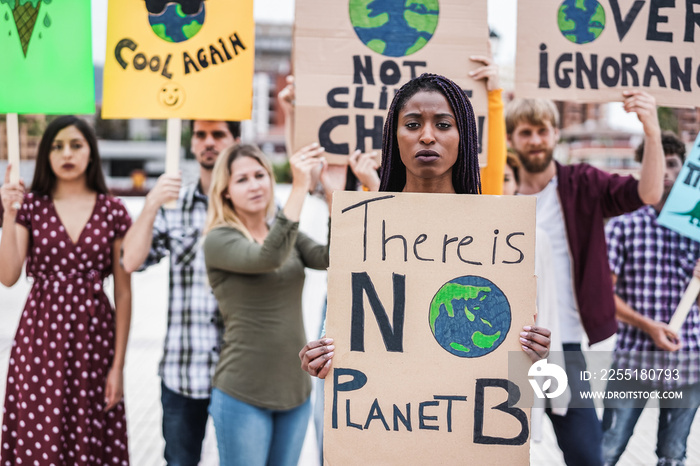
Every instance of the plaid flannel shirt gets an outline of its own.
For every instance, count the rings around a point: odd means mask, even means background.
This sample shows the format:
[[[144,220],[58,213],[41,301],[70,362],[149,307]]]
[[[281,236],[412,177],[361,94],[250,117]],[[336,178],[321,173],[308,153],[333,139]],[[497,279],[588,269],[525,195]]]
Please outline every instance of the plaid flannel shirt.
[[[653,320],[668,323],[693,275],[694,266],[700,255],[700,244],[658,224],[656,210],[651,206],[645,206],[634,212],[614,218],[606,226],[610,270],[617,275],[615,293],[637,312]],[[640,329],[620,322],[618,326],[615,361],[620,369],[679,369],[679,380],[665,379],[653,381],[647,380],[648,384],[668,390],[681,386],[700,382],[700,317],[697,303],[694,303],[679,333],[683,347],[677,352],[660,351],[655,345],[651,337]]]
[[[214,371],[218,361],[223,329],[223,325],[216,300],[208,283],[204,257],[200,241],[206,218],[208,199],[198,184],[182,188],[175,209],[160,209],[154,222],[151,250],[141,270],[158,262],[166,255],[170,255],[168,323],[163,356],[159,365],[159,374],[167,388],[188,397],[202,399],[210,396]]]

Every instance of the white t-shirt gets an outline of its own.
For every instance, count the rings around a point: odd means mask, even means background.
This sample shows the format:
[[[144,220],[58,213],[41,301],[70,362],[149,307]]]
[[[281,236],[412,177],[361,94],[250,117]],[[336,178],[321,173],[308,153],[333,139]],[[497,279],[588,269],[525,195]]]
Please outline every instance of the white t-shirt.
[[[561,206],[557,191],[558,179],[556,175],[543,190],[535,195],[537,199],[536,214],[536,227],[543,230],[548,234],[551,246],[551,253],[557,290],[556,294],[558,303],[559,323],[562,343],[581,343],[584,332],[581,322],[575,297],[570,253],[565,225]]]

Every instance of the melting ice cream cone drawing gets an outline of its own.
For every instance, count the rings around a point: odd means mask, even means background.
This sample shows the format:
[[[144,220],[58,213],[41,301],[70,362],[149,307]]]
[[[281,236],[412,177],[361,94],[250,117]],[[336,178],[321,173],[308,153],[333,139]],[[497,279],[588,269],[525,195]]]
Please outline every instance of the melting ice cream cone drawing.
[[[41,0],[0,0],[0,3],[8,4],[12,10],[12,14],[17,30],[24,56],[26,57],[29,44],[39,13],[39,9],[41,4]]]
[[[59,115],[64,114],[91,114],[95,112],[95,83],[92,48],[91,19],[91,0],[0,0],[0,113],[35,114]],[[146,33],[152,34],[146,22]]]

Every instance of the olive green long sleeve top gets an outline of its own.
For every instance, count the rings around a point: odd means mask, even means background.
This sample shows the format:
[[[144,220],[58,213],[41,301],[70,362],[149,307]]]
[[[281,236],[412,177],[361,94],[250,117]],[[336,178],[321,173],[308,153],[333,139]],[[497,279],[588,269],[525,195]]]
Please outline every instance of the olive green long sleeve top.
[[[301,369],[298,354],[306,342],[302,313],[302,291],[305,278],[304,268],[327,269],[329,261],[328,245],[320,245],[298,231],[298,222],[292,222],[280,211],[263,244],[249,240],[237,229],[229,227],[218,227],[207,234],[203,245],[209,282],[219,305],[225,328],[220,358],[214,375],[213,386],[237,400],[262,408],[277,410],[286,410],[302,405],[310,395],[311,385],[309,375]]]

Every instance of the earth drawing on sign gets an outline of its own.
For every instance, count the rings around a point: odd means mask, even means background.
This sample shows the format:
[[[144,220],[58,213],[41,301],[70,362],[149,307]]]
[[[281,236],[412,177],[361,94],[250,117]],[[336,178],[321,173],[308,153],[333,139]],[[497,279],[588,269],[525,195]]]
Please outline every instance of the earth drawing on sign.
[[[558,25],[559,29],[566,39],[577,44],[584,44],[592,42],[599,37],[603,30],[606,22],[605,11],[602,5],[597,0],[565,0],[562,4],[558,11]]]
[[[177,43],[187,41],[196,35],[203,26],[205,19],[205,8],[203,0],[146,0],[149,22],[154,33],[162,39],[168,42]]]
[[[432,333],[443,349],[456,356],[468,358],[481,357],[493,351],[505,340],[511,325],[511,312],[509,302],[501,290],[489,280],[479,276],[462,276],[445,283],[433,297],[429,312],[429,321]]]
[[[432,37],[437,27],[439,12],[438,0],[349,0],[349,8],[350,20],[359,39],[372,50],[386,56],[399,57],[413,54],[425,46]]]

